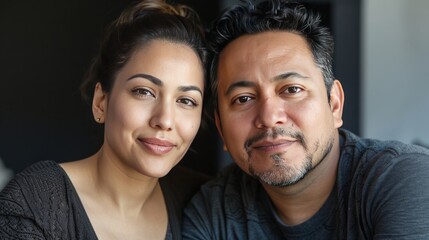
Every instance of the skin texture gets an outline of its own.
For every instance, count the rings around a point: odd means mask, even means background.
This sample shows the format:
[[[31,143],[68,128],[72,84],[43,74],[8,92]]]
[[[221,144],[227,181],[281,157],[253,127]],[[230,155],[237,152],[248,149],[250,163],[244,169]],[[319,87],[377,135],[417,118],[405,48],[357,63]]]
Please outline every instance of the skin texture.
[[[217,126],[227,149],[238,166],[247,173],[260,181],[270,196],[280,215],[286,223],[295,224],[302,222],[312,216],[320,207],[328,196],[334,184],[337,163],[339,158],[338,128],[342,125],[343,91],[340,83],[335,80],[331,92],[331,102],[329,102],[321,70],[316,65],[312,54],[304,38],[297,34],[286,32],[266,32],[242,36],[229,43],[220,54],[218,72],[218,82],[219,109],[215,116]]]
[[[80,197],[94,229],[99,239],[165,239],[168,220],[164,198],[157,179],[166,175],[183,157],[196,135],[200,125],[203,101],[204,77],[202,65],[196,53],[189,46],[162,40],[154,40],[135,50],[128,62],[117,74],[111,93],[104,92],[100,84],[96,86],[92,106],[94,118],[105,125],[104,142],[99,152],[89,158],[61,165],[68,174]]]

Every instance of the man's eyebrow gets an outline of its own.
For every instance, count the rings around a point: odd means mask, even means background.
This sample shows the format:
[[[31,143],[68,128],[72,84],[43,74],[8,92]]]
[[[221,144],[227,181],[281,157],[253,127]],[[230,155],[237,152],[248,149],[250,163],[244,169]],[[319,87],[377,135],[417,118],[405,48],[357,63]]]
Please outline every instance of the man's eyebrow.
[[[241,87],[251,87],[257,85],[254,83],[249,81],[241,80],[242,81],[238,81],[233,83],[228,87],[226,92],[225,95],[228,95],[234,90]]]
[[[232,83],[229,87],[228,87],[226,92],[225,95],[228,95],[234,90],[241,87],[251,87],[256,85],[254,82],[243,80]],[[273,80],[275,81],[284,80],[290,78],[298,78],[307,79],[308,77],[302,75],[296,72],[286,72],[274,77]]]
[[[185,92],[190,91],[198,91],[201,95],[202,96],[203,94],[201,89],[196,86],[191,85],[189,86],[182,86],[178,87],[179,91]]]
[[[308,77],[302,75],[296,72],[287,72],[276,76],[275,78],[274,76],[274,81],[282,80],[290,78],[298,78],[307,79]]]
[[[158,78],[148,74],[140,73],[138,74],[136,74],[128,78],[127,81],[130,80],[134,79],[135,78],[144,78],[148,80],[154,84],[158,86],[163,86],[163,82],[159,79]]]

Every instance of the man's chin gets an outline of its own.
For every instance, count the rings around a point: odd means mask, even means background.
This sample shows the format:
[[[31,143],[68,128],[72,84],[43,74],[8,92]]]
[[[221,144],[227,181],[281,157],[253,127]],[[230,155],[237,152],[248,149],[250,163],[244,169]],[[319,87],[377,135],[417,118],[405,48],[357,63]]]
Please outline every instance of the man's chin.
[[[277,187],[285,187],[293,185],[297,183],[304,178],[307,172],[299,173],[295,171],[289,167],[282,165],[271,166],[271,168],[265,169],[258,169],[250,165],[249,170],[250,175],[262,183],[266,185]]]

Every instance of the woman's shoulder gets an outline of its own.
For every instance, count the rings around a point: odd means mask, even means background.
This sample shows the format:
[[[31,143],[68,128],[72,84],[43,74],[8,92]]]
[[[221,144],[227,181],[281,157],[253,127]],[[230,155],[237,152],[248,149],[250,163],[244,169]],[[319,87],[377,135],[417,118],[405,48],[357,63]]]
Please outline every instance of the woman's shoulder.
[[[7,216],[13,216],[32,219],[36,216],[42,216],[47,209],[53,205],[60,205],[61,197],[57,196],[62,192],[58,190],[64,189],[64,187],[61,180],[62,176],[57,163],[53,161],[45,161],[35,163],[14,176],[10,182],[3,189],[0,194],[0,215]]]
[[[0,224],[5,232],[18,239],[28,238],[28,236],[33,236],[38,239],[49,236],[48,238],[57,239],[64,237],[64,239],[69,239],[67,225],[71,218],[68,210],[76,208],[70,207],[70,199],[74,199],[71,190],[71,184],[62,168],[55,161],[44,161],[35,163],[16,175],[0,193]],[[0,239],[2,239],[2,231],[0,231]]]
[[[10,182],[6,185],[0,194],[1,201],[7,201],[10,203],[16,203],[22,207],[37,203],[38,202],[43,202],[42,200],[54,198],[50,195],[59,194],[59,190],[64,189],[64,179],[65,175],[57,163],[53,161],[42,161],[33,164],[14,176]]]
[[[16,174],[9,183],[1,192],[8,191],[11,185],[19,188],[22,190],[28,188],[42,189],[46,188],[50,188],[50,184],[58,184],[58,178],[62,178],[64,175],[59,166],[59,164],[53,161],[40,161],[42,162],[37,162],[31,165],[22,171]]]
[[[12,179],[4,188],[0,194],[0,199],[3,211],[9,209],[5,209],[6,205],[11,209],[16,210],[16,214],[25,216],[28,212],[34,215],[38,214],[43,215],[53,209],[64,207],[70,190],[70,184],[67,176],[57,162],[51,161],[42,161],[33,164],[15,175]]]

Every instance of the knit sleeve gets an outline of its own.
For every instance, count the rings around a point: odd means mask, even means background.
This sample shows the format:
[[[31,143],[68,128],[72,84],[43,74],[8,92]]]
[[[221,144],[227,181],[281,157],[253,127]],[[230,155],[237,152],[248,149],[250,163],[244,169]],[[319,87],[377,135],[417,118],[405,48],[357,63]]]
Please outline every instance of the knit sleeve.
[[[16,175],[0,194],[0,239],[72,239],[70,234],[74,234],[74,228],[69,229],[73,224],[71,217],[65,177],[63,173],[59,170],[58,164],[52,161],[43,161],[34,164]]]
[[[16,179],[13,179],[3,190],[0,194],[0,239],[4,240],[15,239],[45,239],[42,232],[41,228],[35,223],[34,218],[26,202],[22,192]]]

